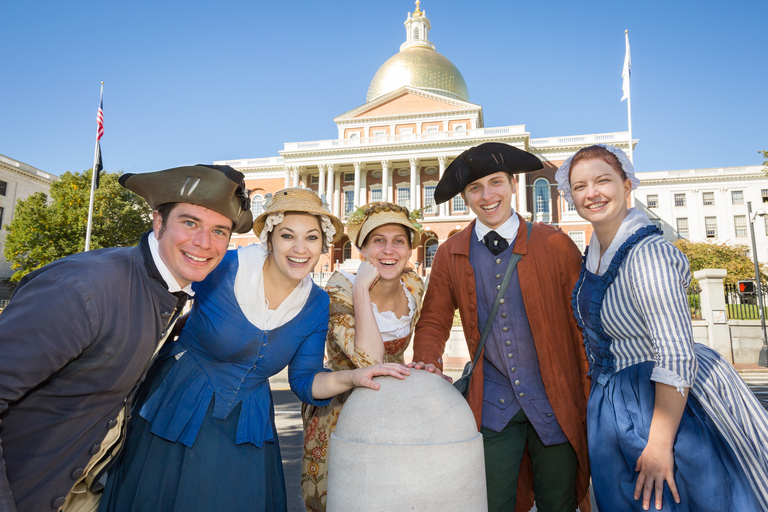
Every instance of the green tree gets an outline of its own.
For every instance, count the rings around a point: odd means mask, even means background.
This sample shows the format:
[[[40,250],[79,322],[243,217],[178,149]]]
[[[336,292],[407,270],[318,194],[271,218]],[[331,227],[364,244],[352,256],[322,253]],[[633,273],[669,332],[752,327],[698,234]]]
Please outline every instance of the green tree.
[[[768,151],[758,151],[762,156],[764,160],[763,165],[763,171],[768,177]]]
[[[746,256],[747,247],[743,245],[732,245],[701,242],[694,242],[684,239],[679,239],[674,243],[687,257],[690,263],[691,272],[703,269],[724,269],[728,272],[725,280],[725,284],[735,284],[738,280],[755,279],[754,262]],[[761,272],[764,281],[768,275],[768,265],[762,264]]]
[[[17,283],[24,275],[57,259],[84,250],[90,191],[91,169],[80,173],[67,172],[51,185],[50,200],[45,193],[39,192],[17,202],[13,221],[5,227],[7,233],[4,252],[7,260],[15,272],[10,280]],[[118,180],[120,173],[101,173],[100,186],[95,193],[93,219],[91,234],[91,249],[136,245],[142,236],[151,226],[151,209],[141,197],[119,185]]]

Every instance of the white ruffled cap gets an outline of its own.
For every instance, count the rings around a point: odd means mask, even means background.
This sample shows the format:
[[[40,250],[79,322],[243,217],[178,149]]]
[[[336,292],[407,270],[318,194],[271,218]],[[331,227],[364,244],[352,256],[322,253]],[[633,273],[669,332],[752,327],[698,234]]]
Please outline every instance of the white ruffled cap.
[[[602,144],[595,144],[595,146],[602,147],[617,157],[627,177],[630,181],[632,185],[631,190],[635,189],[640,185],[640,181],[637,177],[635,173],[634,167],[624,151],[614,146]],[[571,188],[569,178],[571,162],[575,154],[566,159],[556,172],[555,178],[558,183],[558,190],[562,192],[566,201],[573,205],[573,200],[571,194]]]
[[[316,215],[320,218],[321,224],[321,228],[324,234],[322,253],[328,253],[329,249],[329,241],[333,240],[336,233],[336,230],[330,218],[325,215]],[[278,225],[283,221],[285,212],[280,211],[267,216],[263,229],[259,235],[259,238],[262,243],[267,243],[269,233]]]

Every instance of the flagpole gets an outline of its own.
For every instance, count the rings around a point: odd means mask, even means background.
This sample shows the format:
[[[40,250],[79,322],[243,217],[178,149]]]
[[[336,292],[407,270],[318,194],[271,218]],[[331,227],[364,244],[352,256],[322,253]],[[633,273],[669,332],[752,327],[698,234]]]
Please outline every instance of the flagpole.
[[[633,144],[632,131],[631,108],[630,81],[631,80],[627,79],[626,87],[626,91],[628,114],[629,147],[628,155],[629,159],[633,164]],[[626,55],[625,59],[629,59],[630,51],[629,53],[628,30],[625,30]],[[629,62],[624,64],[627,66],[627,72],[631,74]]]
[[[97,129],[97,136],[95,145],[94,160],[92,171],[92,181],[91,185],[89,206],[85,245],[85,252],[89,251],[90,247],[90,241],[94,203],[94,198],[97,180],[99,169],[97,168],[100,157],[100,149],[99,144],[100,136]],[[103,89],[104,81],[101,82],[100,101],[100,111],[103,98]]]

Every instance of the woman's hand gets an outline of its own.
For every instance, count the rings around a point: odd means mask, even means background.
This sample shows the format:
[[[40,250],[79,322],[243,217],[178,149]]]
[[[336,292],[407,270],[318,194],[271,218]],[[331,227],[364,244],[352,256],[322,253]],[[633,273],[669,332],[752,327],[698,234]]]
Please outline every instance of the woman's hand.
[[[671,444],[667,446],[660,443],[653,443],[649,442],[637,461],[635,471],[639,473],[633,499],[638,500],[642,493],[644,510],[649,510],[652,490],[655,495],[655,506],[657,510],[661,510],[664,482],[666,481],[676,503],[680,503],[680,499],[674,478],[674,456]]]
[[[409,368],[424,370],[435,374],[441,377],[450,383],[453,383],[453,379],[449,376],[445,374],[438,368],[432,363],[427,364],[423,362],[419,361],[420,362],[412,362],[405,365]]]
[[[373,377],[380,376],[391,376],[402,380],[410,374],[410,370],[405,366],[394,363],[383,363],[368,367],[352,370],[352,384],[356,387],[365,387],[376,390],[380,389],[380,385],[372,380]]]
[[[380,276],[378,268],[369,262],[367,261],[363,261],[358,268],[353,286],[353,290],[359,287],[367,291],[371,290],[378,280]]]

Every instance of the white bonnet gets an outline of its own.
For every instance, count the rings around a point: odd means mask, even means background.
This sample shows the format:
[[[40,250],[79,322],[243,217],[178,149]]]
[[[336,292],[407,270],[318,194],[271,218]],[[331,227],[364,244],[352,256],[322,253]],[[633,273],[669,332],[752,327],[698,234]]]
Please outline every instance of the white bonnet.
[[[634,190],[639,186],[640,182],[635,173],[634,167],[624,151],[614,146],[602,144],[595,144],[594,146],[602,147],[617,157],[627,177],[630,181],[632,185],[631,189]],[[577,153],[569,157],[558,169],[556,173],[555,178],[558,183],[558,190],[562,192],[566,201],[573,205],[573,200],[571,194],[571,187],[569,178],[571,162]]]

